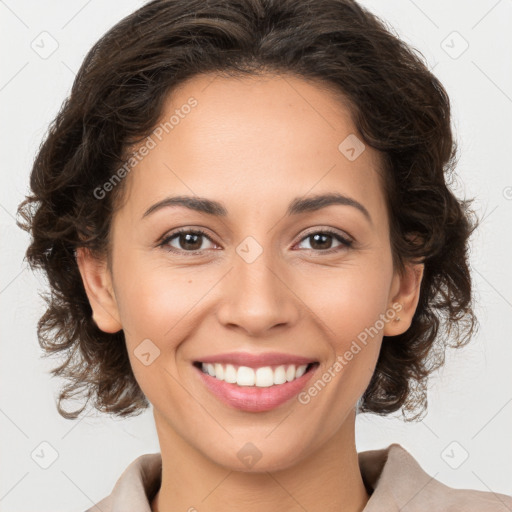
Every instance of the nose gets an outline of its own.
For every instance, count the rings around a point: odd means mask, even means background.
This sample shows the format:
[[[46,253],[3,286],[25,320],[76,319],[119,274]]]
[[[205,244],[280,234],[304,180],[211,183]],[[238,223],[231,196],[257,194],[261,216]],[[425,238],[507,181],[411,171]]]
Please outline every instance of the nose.
[[[272,329],[290,327],[297,323],[301,315],[301,307],[302,303],[294,293],[291,272],[284,268],[283,264],[270,257],[270,251],[264,251],[256,260],[249,263],[239,256],[235,255],[233,267],[223,281],[221,304],[217,311],[219,321],[227,328],[240,330],[251,337],[262,336]]]

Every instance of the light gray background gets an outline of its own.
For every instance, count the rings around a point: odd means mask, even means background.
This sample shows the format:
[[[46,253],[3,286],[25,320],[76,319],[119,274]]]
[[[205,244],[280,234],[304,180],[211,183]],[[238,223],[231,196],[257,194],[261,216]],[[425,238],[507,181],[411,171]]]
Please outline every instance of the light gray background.
[[[471,260],[481,326],[478,336],[464,349],[448,351],[445,367],[430,379],[429,413],[421,423],[404,424],[397,415],[386,418],[363,414],[357,418],[357,451],[384,447],[397,441],[413,454],[428,473],[449,486],[512,494],[512,394],[511,375],[512,353],[512,274],[510,270],[512,205],[512,177],[510,152],[512,140],[512,0],[483,0],[476,2],[437,0],[365,0],[361,3],[389,22],[403,38],[421,51],[448,91],[453,104],[454,124],[460,152],[458,195],[478,196],[477,209],[485,220],[473,240]],[[83,419],[69,422],[58,415],[54,401],[60,382],[49,377],[49,371],[57,362],[41,358],[36,336],[36,324],[44,309],[38,291],[46,290],[42,275],[32,275],[23,259],[29,237],[15,225],[15,211],[28,189],[28,178],[34,155],[50,123],[70,89],[75,74],[91,45],[117,21],[142,5],[142,1],[107,2],[96,0],[44,1],[0,0],[0,29],[2,60],[0,75],[1,161],[0,215],[1,245],[0,284],[1,379],[0,424],[1,430],[0,511],[83,511],[109,493],[124,468],[140,454],[159,451],[151,410],[131,420],[114,420],[91,412]],[[59,456],[47,470],[34,461],[50,463],[51,450],[41,442],[49,443]],[[52,50],[52,45],[59,44],[53,54],[40,56],[32,47],[43,53]],[[31,458],[34,451],[45,456]]]

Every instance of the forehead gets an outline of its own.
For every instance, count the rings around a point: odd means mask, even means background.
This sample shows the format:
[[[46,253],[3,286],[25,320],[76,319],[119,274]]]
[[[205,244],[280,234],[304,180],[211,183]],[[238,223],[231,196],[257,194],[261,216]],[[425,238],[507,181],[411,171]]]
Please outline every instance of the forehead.
[[[310,81],[291,75],[271,75],[239,77],[224,77],[214,74],[197,75],[180,85],[167,98],[149,144],[143,142],[136,150],[145,144],[152,147],[128,175],[126,207],[139,219],[150,205],[169,195],[195,195],[213,198],[228,205],[228,214],[242,214],[249,207],[266,208],[270,216],[273,203],[281,210],[293,197],[337,191],[353,197],[367,206],[377,218],[383,214],[384,200],[380,177],[380,155],[369,146],[364,147],[351,118],[350,111],[341,96],[319,82]],[[356,158],[348,158],[345,150],[356,142]]]

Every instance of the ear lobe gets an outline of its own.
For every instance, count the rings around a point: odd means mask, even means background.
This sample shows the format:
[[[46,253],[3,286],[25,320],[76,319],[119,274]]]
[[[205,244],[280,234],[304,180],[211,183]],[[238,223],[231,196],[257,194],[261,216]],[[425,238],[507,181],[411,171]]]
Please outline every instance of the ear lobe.
[[[395,279],[399,282],[399,290],[391,300],[391,303],[400,303],[402,307],[398,313],[396,318],[387,323],[384,329],[384,336],[395,336],[404,333],[410,326],[419,301],[420,292],[424,269],[424,263],[418,264],[407,263],[405,271],[403,276],[395,275]]]
[[[90,250],[86,248],[81,247],[76,249],[76,257],[77,263],[89,302],[93,311],[92,317],[98,328],[107,333],[115,333],[122,329],[116,300],[113,289],[111,276],[105,261],[100,260],[92,254]]]

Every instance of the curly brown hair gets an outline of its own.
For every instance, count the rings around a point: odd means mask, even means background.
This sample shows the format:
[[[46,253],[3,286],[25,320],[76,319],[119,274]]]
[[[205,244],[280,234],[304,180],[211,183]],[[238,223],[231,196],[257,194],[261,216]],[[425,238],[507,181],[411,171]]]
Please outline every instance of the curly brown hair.
[[[51,372],[68,380],[59,394],[57,409],[64,418],[76,419],[92,398],[95,409],[123,417],[139,414],[150,405],[132,373],[123,331],[112,334],[101,331],[95,323],[75,257],[75,248],[84,247],[109,259],[110,223],[123,189],[123,181],[101,200],[93,199],[94,190],[106,182],[125,161],[127,148],[149,135],[159,119],[165,99],[176,86],[195,75],[209,71],[229,76],[255,75],[264,70],[320,81],[342,95],[363,141],[382,154],[394,269],[403,272],[405,261],[425,263],[418,305],[408,331],[391,339],[384,337],[373,377],[358,404],[359,411],[386,415],[401,408],[405,421],[416,420],[426,409],[427,377],[443,364],[446,346],[460,347],[468,342],[478,325],[472,306],[472,285],[468,262],[468,239],[479,222],[470,206],[473,200],[458,200],[448,187],[454,176],[457,148],[451,129],[450,101],[444,87],[429,70],[422,54],[401,41],[391,26],[351,0],[153,0],[116,24],[91,49],[78,72],[69,97],[64,102],[36,156],[30,178],[31,193],[18,207],[19,225],[33,236],[25,255],[32,269],[41,268],[48,278],[51,293],[43,295],[48,307],[38,323],[37,335],[45,356],[62,352],[65,360]],[[62,406],[62,401],[77,396],[87,399],[82,408],[68,413]]]

